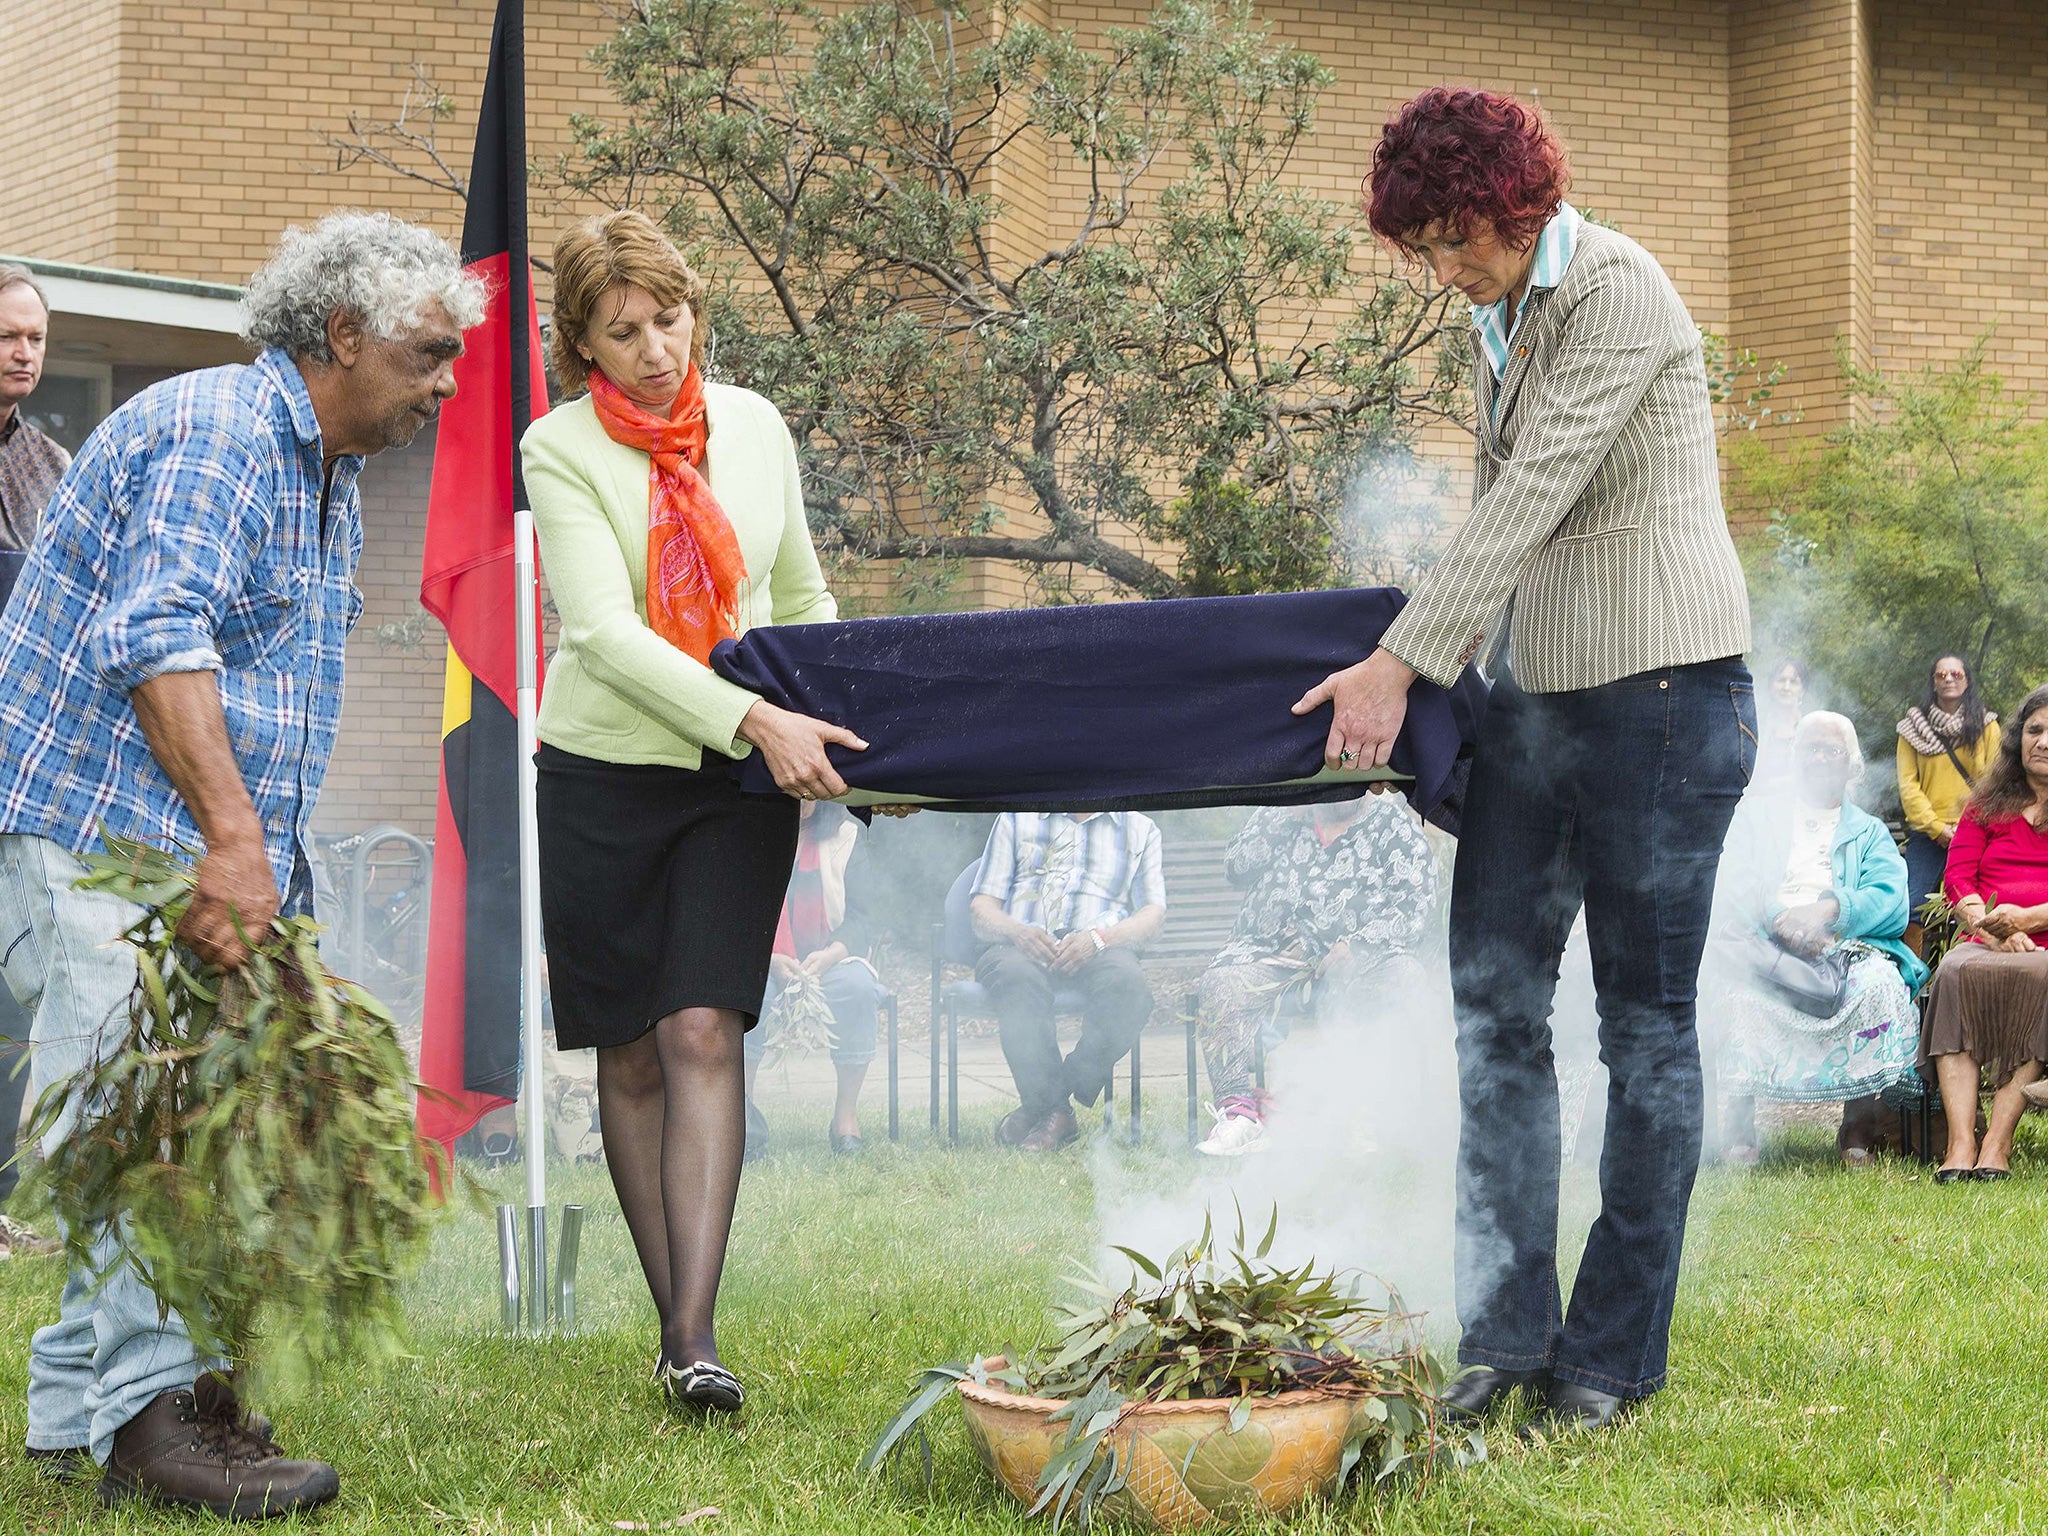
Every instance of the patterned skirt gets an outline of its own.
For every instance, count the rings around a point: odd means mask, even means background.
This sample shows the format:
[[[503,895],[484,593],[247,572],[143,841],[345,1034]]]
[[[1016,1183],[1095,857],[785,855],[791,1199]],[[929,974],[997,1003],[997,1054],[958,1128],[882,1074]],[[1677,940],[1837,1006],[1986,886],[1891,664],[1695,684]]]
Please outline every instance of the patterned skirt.
[[[1919,1019],[1909,991],[1895,964],[1885,954],[1853,944],[1847,999],[1841,1011],[1829,1019],[1814,1018],[1751,986],[1737,987],[1730,996],[1728,1036],[1719,1061],[1720,1088],[1728,1096],[1797,1102],[1836,1101],[1874,1095],[1900,1081],[1914,1064],[1919,1042]]]

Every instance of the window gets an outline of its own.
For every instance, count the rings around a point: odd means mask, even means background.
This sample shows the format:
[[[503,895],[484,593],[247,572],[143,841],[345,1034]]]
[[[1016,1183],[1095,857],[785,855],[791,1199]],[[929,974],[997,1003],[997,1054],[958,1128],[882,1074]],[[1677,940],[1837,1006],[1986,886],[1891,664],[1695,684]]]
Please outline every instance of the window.
[[[24,417],[75,455],[88,435],[111,410],[111,368],[105,364],[49,360],[37,389],[21,407]]]

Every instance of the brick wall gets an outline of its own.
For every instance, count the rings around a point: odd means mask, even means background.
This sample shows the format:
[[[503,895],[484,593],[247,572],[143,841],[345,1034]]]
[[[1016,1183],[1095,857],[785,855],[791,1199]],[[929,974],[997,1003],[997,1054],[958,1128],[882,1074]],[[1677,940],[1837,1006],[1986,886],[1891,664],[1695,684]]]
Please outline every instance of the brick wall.
[[[1870,221],[1858,207],[1860,180],[1857,171],[1865,38],[1861,0],[1736,0],[1731,31],[1730,106],[1731,335],[1738,344],[1753,347],[1764,362],[1783,362],[1790,372],[1773,405],[1804,411],[1803,430],[1818,431],[1840,420],[1841,406],[1834,353],[1838,337],[1852,341],[1867,320],[1870,250],[1861,238]]]
[[[18,3],[0,8],[0,57],[6,58],[10,85],[10,143],[0,162],[0,250],[58,261],[105,265],[115,261],[120,210],[117,159],[118,97],[133,54],[123,55],[122,0],[75,0],[67,5]]]
[[[373,122],[395,117],[417,62],[448,95],[455,109],[437,128],[448,163],[467,174],[494,7],[471,0],[365,5],[347,0],[311,0],[283,8],[255,0],[125,5],[124,34],[146,65],[123,79],[120,139],[122,211],[117,266],[206,280],[240,282],[259,264],[284,224],[311,220],[333,207],[376,206],[429,224],[452,237],[459,234],[461,207],[448,193],[365,164],[337,174],[323,136],[342,131],[352,111]],[[534,0],[526,7],[530,157],[542,163],[566,147],[568,114],[587,101],[591,87],[583,55],[607,32],[601,0]],[[566,211],[543,197],[535,199],[535,245],[544,251]]]
[[[1990,330],[1989,359],[2010,384],[2037,396],[2037,414],[2048,405],[2048,280],[2043,277],[2041,252],[2048,247],[2048,23],[2040,0],[1962,0],[1933,7],[1910,0],[1878,0],[1876,192],[1877,283],[1873,343],[1875,361],[1887,368],[1918,367],[1951,358]]]

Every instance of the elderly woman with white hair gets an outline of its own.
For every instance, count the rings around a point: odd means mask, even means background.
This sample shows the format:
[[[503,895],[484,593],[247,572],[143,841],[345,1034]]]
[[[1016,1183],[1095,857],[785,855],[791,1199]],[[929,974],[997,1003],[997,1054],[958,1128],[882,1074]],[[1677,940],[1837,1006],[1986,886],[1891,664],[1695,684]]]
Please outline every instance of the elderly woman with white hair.
[[[1800,720],[1793,739],[1791,778],[1783,789],[1746,797],[1731,825],[1718,877],[1710,959],[1725,1033],[1719,1059],[1719,1083],[1728,1100],[1723,1136],[1730,1161],[1752,1163],[1757,1159],[1754,1101],[1845,1102],[1838,1147],[1848,1165],[1867,1163],[1874,1138],[1878,1095],[1912,1069],[1919,1041],[1914,996],[1926,969],[1900,941],[1909,919],[1906,864],[1884,823],[1846,798],[1865,767],[1853,724],[1839,713],[1815,712]]]

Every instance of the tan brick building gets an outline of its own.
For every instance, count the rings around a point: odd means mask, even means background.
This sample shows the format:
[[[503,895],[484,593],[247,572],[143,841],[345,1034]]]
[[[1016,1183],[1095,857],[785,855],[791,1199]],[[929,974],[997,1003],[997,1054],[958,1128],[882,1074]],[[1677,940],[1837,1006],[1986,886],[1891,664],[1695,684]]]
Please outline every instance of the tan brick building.
[[[1538,98],[1573,150],[1576,200],[1631,232],[1663,260],[1699,321],[1791,370],[1777,403],[1804,411],[1803,431],[1823,428],[1843,413],[1832,353],[1839,339],[1858,361],[1897,366],[1946,359],[1993,327],[1992,361],[2017,386],[2048,397],[2048,27],[2041,0],[1533,0],[1508,8],[1462,0],[1275,0],[1260,9],[1282,37],[1319,55],[1339,76],[1300,174],[1328,196],[1352,198],[1386,111],[1420,86],[1451,79]],[[0,169],[0,253],[73,269],[58,273],[52,401],[79,427],[164,371],[235,358],[231,299],[283,225],[340,206],[384,206],[455,233],[461,212],[452,194],[369,166],[338,173],[326,140],[354,113],[390,119],[420,64],[455,106],[438,133],[450,162],[465,170],[492,11],[488,0],[311,0],[283,8],[247,0],[82,0],[0,7],[0,39],[15,83],[15,137]],[[440,682],[440,637],[417,623],[415,592],[428,461],[418,450],[374,465],[369,486],[365,624],[353,649],[347,727],[321,817],[335,831],[387,819],[424,833],[432,824]],[[584,55],[608,30],[600,0],[528,0],[531,151],[538,162],[564,149],[570,111],[604,111],[605,95]],[[1032,17],[1090,35],[1143,19],[1140,0],[1030,0]],[[1078,195],[1053,168],[1014,166],[1016,218],[1057,224]],[[540,193],[534,206],[538,249],[573,212]],[[1007,585],[991,578],[974,591],[999,601]]]

